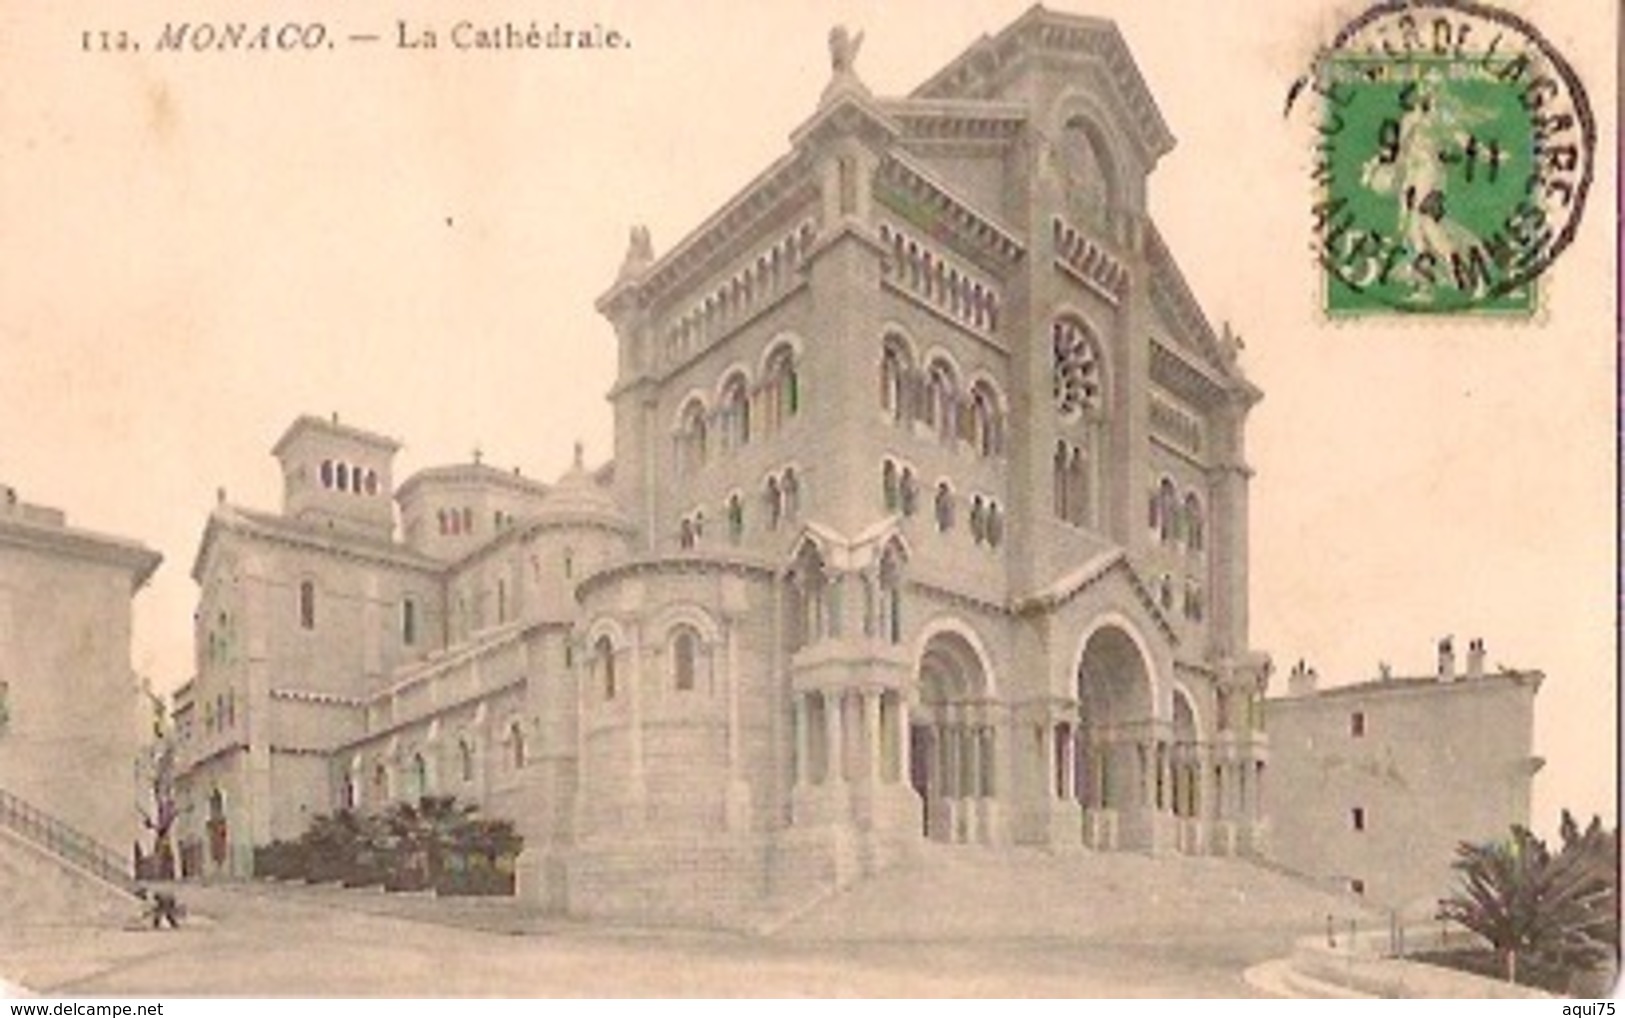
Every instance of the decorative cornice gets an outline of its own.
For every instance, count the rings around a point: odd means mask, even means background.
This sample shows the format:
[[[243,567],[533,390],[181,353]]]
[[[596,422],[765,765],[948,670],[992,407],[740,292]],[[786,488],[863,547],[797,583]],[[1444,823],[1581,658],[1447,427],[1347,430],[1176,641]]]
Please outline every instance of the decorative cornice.
[[[1003,148],[1017,141],[1028,122],[1029,112],[1023,104],[943,99],[895,99],[882,101],[878,106],[900,129],[904,139],[911,142],[945,142],[988,145]]]
[[[25,517],[0,517],[0,546],[9,546],[52,556],[78,559],[125,570],[130,574],[132,593],[146,584],[163,559],[160,554],[136,542],[67,527],[33,522]]]
[[[1014,231],[977,209],[905,154],[893,151],[881,163],[876,173],[877,197],[907,222],[939,241],[957,242],[956,247],[988,271],[1002,275],[1021,261],[1026,250]]]
[[[366,703],[365,699],[318,691],[283,688],[271,688],[268,693],[270,699],[348,707],[360,709],[365,707]]]
[[[736,555],[721,557],[702,552],[648,556],[609,566],[582,579],[576,587],[576,600],[582,602],[592,590],[614,581],[647,574],[725,572],[756,579],[773,580],[781,571],[768,561]]]
[[[609,313],[613,305],[623,297],[632,297],[642,306],[652,305],[669,292],[698,276],[714,270],[715,262],[727,256],[738,239],[753,233],[761,221],[787,204],[800,204],[803,197],[810,201],[816,188],[804,153],[796,149],[779,159],[635,279],[617,282],[596,304],[600,313]]]

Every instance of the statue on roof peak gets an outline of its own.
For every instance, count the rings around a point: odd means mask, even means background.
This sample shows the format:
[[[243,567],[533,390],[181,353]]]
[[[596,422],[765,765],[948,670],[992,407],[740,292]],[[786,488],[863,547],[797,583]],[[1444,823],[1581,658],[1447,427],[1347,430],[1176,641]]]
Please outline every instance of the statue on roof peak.
[[[837,76],[855,75],[854,64],[864,38],[863,32],[859,31],[854,37],[844,25],[837,25],[831,29],[829,37],[829,46],[833,73]]]
[[[653,245],[649,229],[643,225],[636,225],[631,228],[627,250],[618,276],[623,280],[636,277],[654,261]]]
[[[837,25],[831,29],[828,39],[832,72],[832,78],[823,95],[823,102],[828,103],[837,95],[849,93],[868,95],[868,90],[857,76],[854,65],[864,37],[862,30],[854,34],[844,25]]]

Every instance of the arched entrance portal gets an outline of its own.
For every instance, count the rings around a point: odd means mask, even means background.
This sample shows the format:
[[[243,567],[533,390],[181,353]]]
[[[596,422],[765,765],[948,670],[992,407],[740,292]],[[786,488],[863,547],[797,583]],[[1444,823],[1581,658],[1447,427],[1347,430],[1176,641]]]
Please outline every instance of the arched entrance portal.
[[[910,748],[910,781],[923,804],[923,833],[934,841],[991,841],[994,813],[996,730],[989,710],[991,695],[986,668],[980,654],[963,635],[948,630],[931,636],[923,649],[917,675],[918,701],[912,716]]]
[[[1109,623],[1090,634],[1080,655],[1077,675],[1078,723],[1070,729],[1063,723],[1056,734],[1057,769],[1062,798],[1074,798],[1082,805],[1085,843],[1104,850],[1144,846],[1150,837],[1149,817],[1157,804],[1172,798],[1167,783],[1167,745],[1155,735],[1151,673],[1141,649],[1125,629]]]

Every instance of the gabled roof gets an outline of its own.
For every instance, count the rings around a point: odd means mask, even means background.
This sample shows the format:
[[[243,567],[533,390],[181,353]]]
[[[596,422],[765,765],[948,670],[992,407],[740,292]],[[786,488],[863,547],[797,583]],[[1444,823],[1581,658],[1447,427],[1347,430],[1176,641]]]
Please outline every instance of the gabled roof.
[[[394,453],[400,449],[400,442],[382,434],[339,422],[336,415],[329,419],[307,414],[297,417],[284,432],[272,449],[272,456],[280,456],[288,445],[310,430],[335,435],[373,447],[387,453]]]
[[[1116,549],[1100,554],[1035,592],[1016,600],[1013,607],[1017,613],[1054,611],[1088,589],[1115,576],[1121,576],[1149,616],[1171,644],[1179,644],[1178,634],[1123,550]]]
[[[1037,4],[995,36],[983,36],[914,91],[911,98],[922,99],[980,98],[1001,72],[1039,53],[1092,54],[1100,58],[1112,83],[1122,99],[1137,142],[1151,163],[1172,149],[1175,141],[1116,24],[1106,19],[1053,12]]]
[[[228,504],[220,504],[210,515],[193,562],[191,574],[194,581],[201,583],[207,558],[222,532],[296,545],[336,555],[367,559],[384,564],[438,573],[445,568],[443,564],[391,539],[372,537],[348,531],[335,531],[281,515],[252,510]]]

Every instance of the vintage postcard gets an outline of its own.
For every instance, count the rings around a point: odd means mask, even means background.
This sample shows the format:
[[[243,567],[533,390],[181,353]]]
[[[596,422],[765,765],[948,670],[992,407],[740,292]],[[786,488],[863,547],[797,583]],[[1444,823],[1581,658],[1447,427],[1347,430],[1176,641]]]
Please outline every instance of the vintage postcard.
[[[1618,6],[1592,0],[1168,0],[477,3],[0,2],[0,992],[63,998],[932,996],[1171,997],[1607,996],[1618,949]]]

